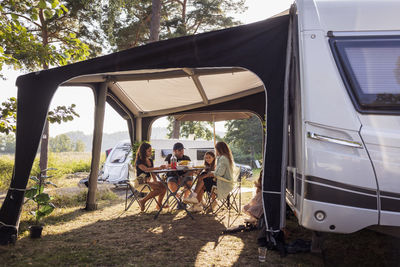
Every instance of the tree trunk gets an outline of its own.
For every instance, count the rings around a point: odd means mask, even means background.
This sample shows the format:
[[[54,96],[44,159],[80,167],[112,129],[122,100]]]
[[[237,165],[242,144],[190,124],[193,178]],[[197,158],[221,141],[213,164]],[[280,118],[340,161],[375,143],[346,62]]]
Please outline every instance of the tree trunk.
[[[173,126],[172,137],[174,139],[179,139],[180,133],[180,121],[176,120],[173,122]]]
[[[40,153],[40,160],[39,164],[40,170],[44,170],[47,169],[48,159],[48,152],[49,132],[49,123],[47,119],[46,120],[43,133],[42,135]],[[46,172],[43,172],[42,175],[46,176]]]
[[[101,151],[102,137],[103,133],[104,119],[105,108],[107,93],[107,84],[103,82],[96,91],[95,114],[95,119],[93,133],[92,158],[91,167],[91,171],[89,177],[89,183],[85,209],[90,211],[98,209],[97,208],[96,200],[97,182],[99,170],[99,166]]]
[[[187,4],[187,0],[184,0],[182,4],[182,15],[181,13],[182,18],[182,22],[184,31],[184,35],[187,35],[187,29],[186,16]]]
[[[150,27],[150,42],[154,42],[159,40],[160,22],[161,4],[161,0],[152,0],[152,13]]]
[[[255,150],[252,146],[251,149],[251,157],[249,167],[250,165],[253,169],[254,166],[255,154]]]

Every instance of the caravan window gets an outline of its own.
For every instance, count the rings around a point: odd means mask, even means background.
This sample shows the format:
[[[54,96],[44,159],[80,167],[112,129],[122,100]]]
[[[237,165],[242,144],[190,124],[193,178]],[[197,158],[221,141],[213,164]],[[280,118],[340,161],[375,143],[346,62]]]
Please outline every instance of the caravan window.
[[[209,149],[199,149],[195,152],[197,152],[196,155],[196,159],[199,160],[204,160],[204,156],[206,152],[214,150],[211,148]]]
[[[400,38],[372,38],[374,37],[362,38],[357,38],[337,38],[331,40],[335,56],[346,85],[353,100],[360,111],[372,112],[377,111],[400,111]]]
[[[168,155],[173,153],[173,150],[171,149],[161,149],[161,156],[164,158]]]

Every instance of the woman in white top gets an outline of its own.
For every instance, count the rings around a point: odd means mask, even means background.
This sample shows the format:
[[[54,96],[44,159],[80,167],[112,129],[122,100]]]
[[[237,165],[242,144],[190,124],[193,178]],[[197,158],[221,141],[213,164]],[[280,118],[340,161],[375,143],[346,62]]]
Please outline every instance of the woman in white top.
[[[215,147],[216,153],[216,164],[215,171],[211,172],[216,179],[217,191],[217,195],[218,199],[226,199],[229,194],[233,188],[233,182],[232,184],[233,176],[233,170],[234,164],[233,157],[231,151],[226,143],[221,141],[217,143]],[[216,197],[213,193],[211,197],[212,199],[212,205],[208,211],[212,211],[215,207],[217,203],[215,200]]]
[[[225,199],[233,188],[233,182],[232,184],[233,176],[234,160],[230,149],[226,143],[221,141],[216,144],[216,148],[217,162],[216,167],[214,172],[214,176],[222,177],[224,179],[217,179],[217,190],[219,199]]]

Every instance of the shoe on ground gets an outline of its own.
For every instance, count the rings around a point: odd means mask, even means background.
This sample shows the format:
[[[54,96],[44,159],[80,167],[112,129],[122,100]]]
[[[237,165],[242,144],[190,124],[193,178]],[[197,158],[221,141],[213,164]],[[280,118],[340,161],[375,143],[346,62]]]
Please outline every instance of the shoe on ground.
[[[252,223],[250,224],[255,223],[257,222],[257,219],[253,217],[248,217],[247,219],[246,217],[244,221],[247,223]]]
[[[211,206],[210,206],[206,208],[205,211],[207,213],[213,213],[213,210]]]
[[[197,204],[199,203],[196,197],[195,197],[191,195],[189,197],[185,198],[183,198],[183,202],[187,204]]]
[[[203,211],[203,209],[200,203],[196,204],[195,204],[191,206],[188,210],[190,212],[199,212]]]
[[[175,208],[178,210],[184,210],[186,208],[186,204],[182,203],[178,203],[177,207]]]

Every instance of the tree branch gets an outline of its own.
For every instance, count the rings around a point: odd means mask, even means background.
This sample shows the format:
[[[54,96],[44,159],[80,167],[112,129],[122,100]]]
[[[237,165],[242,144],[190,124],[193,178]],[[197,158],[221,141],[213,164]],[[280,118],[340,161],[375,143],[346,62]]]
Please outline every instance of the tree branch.
[[[4,13],[2,14],[9,15],[17,15],[17,16],[25,19],[32,23],[40,28],[43,26],[39,24],[27,17],[23,15],[11,12],[6,12],[8,13]]]

